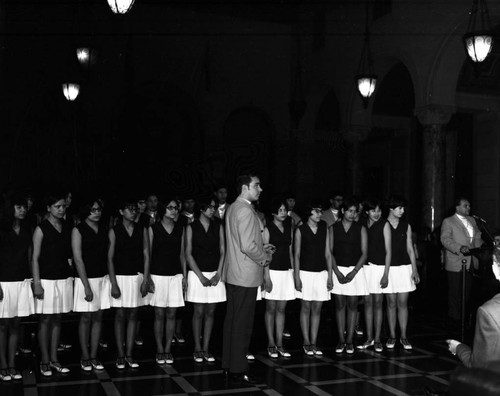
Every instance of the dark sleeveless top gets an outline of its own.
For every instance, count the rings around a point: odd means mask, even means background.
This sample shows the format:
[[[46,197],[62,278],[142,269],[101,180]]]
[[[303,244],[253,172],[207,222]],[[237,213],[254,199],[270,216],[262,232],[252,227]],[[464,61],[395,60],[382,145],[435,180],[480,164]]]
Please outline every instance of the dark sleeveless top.
[[[390,224],[391,232],[391,243],[392,247],[391,266],[398,266],[411,264],[410,258],[407,251],[407,238],[408,222],[400,220],[398,225],[396,229]]]
[[[325,253],[327,229],[327,224],[323,221],[319,221],[316,234],[313,233],[307,222],[299,227],[301,234],[300,266],[300,270],[312,272],[320,272],[327,269],[326,264]]]
[[[342,267],[348,267],[356,265],[362,253],[361,248],[361,235],[362,225],[354,221],[347,232],[345,232],[342,220],[333,225],[334,241],[334,254],[337,266]]]
[[[136,275],[143,272],[144,268],[144,257],[143,248],[144,228],[138,224],[135,223],[131,237],[125,228],[121,220],[113,228],[115,235],[115,245],[113,262],[116,275]]]
[[[39,261],[40,278],[49,280],[64,279],[72,276],[71,268],[68,260],[72,258],[71,249],[71,228],[67,221],[61,221],[62,231],[58,232],[54,226],[50,223],[47,218],[40,223],[40,228],[43,234],[40,253],[38,261]]]
[[[0,231],[0,281],[7,282],[11,282],[22,281],[31,277],[29,251],[32,241],[30,228],[25,224],[21,223],[19,234],[15,233],[12,227],[6,227]]]
[[[192,236],[192,255],[197,265],[202,272],[210,272],[217,271],[220,257],[220,224],[211,220],[207,233],[198,218],[191,224]]]
[[[284,232],[280,231],[273,221],[269,221],[267,224],[267,228],[270,236],[269,243],[275,246],[276,250],[272,257],[272,260],[270,264],[270,269],[282,271],[291,269],[291,266],[289,250],[292,242],[291,233],[292,221],[290,217],[287,217],[283,223]],[[302,250],[301,255],[302,257]]]
[[[386,253],[385,246],[385,240],[384,236],[383,231],[385,224],[387,224],[387,220],[381,217],[377,222],[373,223],[369,228],[367,225],[368,246],[367,259],[367,263],[384,266]]]
[[[153,234],[151,265],[151,274],[163,276],[173,276],[178,274],[182,274],[182,269],[180,259],[183,229],[182,225],[175,223],[171,233],[169,234],[165,229],[162,223],[159,222],[152,225],[151,227]]]
[[[81,235],[81,249],[82,257],[85,268],[86,274],[88,278],[100,278],[107,274],[107,261],[108,237],[106,229],[101,225],[99,226],[97,234],[85,221],[83,221],[76,227]],[[77,276],[79,275],[75,270]]]

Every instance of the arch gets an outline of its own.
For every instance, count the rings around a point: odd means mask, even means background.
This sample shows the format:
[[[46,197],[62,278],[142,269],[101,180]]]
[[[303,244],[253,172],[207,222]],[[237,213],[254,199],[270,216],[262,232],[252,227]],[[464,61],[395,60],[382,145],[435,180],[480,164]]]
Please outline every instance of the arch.
[[[415,99],[414,86],[409,72],[403,62],[399,62],[393,65],[393,66],[379,83],[378,91],[373,104],[373,114],[401,117],[412,117],[415,104]]]

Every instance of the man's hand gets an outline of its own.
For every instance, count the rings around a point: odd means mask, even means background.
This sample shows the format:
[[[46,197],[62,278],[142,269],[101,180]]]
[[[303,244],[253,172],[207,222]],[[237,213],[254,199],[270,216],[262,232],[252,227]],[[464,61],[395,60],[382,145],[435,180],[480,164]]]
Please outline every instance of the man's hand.
[[[456,351],[457,347],[460,343],[459,341],[452,339],[447,339],[446,341],[448,344],[448,348],[451,354],[456,355]]]
[[[264,244],[263,246],[266,253],[271,254],[271,255],[275,253],[276,249],[276,247],[274,245],[270,244]]]
[[[468,254],[469,252],[469,248],[466,246],[461,246],[460,249],[460,253],[464,254]]]

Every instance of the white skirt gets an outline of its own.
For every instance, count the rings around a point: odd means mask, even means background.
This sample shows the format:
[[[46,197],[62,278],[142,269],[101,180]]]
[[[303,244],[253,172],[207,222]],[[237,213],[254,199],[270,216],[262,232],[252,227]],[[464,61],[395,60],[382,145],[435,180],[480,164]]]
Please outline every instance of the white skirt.
[[[334,273],[333,276],[333,288],[331,292],[333,294],[348,296],[359,296],[368,295],[369,293],[364,270],[362,266],[351,282],[343,284],[340,283]],[[344,276],[351,272],[356,266],[345,267],[339,266],[338,269]]]
[[[171,307],[184,307],[184,301],[182,285],[183,274],[178,274],[174,276],[168,276],[150,275],[154,284],[154,289],[155,291],[152,295],[150,305],[152,306],[164,308]]]
[[[302,299],[308,301],[329,301],[331,298],[330,293],[327,288],[328,272],[324,270],[320,272],[316,272],[306,271],[300,270],[300,277],[302,284],[302,292],[295,291],[296,298]]]
[[[391,266],[389,270],[389,283],[387,289],[382,289],[384,294],[400,293],[411,292],[415,290],[416,286],[411,276],[413,271],[410,263],[406,265],[396,266]]]
[[[0,286],[3,292],[3,299],[0,303],[0,319],[4,319],[18,317],[27,317],[35,312],[33,295],[31,287],[31,279],[25,279],[24,281],[0,282]]]
[[[52,314],[67,313],[71,311],[73,307],[73,278],[53,280],[41,279],[41,285],[44,290],[43,300],[35,299],[34,303],[35,309],[35,313],[40,314]]]
[[[105,276],[103,282],[103,297],[101,300],[101,309],[106,309],[111,307],[120,308],[134,308],[146,305],[148,305],[149,298],[149,294],[144,297],[141,294],[141,287],[143,280],[143,273],[139,273],[136,275],[116,275],[117,284],[120,290],[121,294],[119,298],[113,298],[111,294],[111,282],[108,275]]]
[[[390,281],[386,288],[382,289],[380,285],[381,280],[383,276],[385,269],[385,265],[376,265],[372,263],[369,263],[363,267],[365,274],[368,290],[370,294],[380,294],[384,293],[388,290],[390,290]]]
[[[296,299],[295,292],[295,288],[293,274],[293,269],[288,270],[270,270],[270,277],[273,285],[272,289],[270,293],[268,293],[264,290],[262,293],[262,297],[265,299],[283,301],[287,301]]]
[[[189,271],[187,277],[188,284],[187,288],[186,301],[194,303],[217,303],[226,301],[226,291],[224,283],[220,280],[216,286],[210,286],[204,287],[198,277],[193,271]],[[212,272],[201,272],[208,279],[210,279],[217,274],[217,270]]]
[[[109,307],[110,303],[106,288],[105,277],[101,277],[99,278],[90,278],[88,279],[93,295],[93,300],[89,302],[85,300],[85,291],[83,283],[80,278],[75,278],[74,291],[74,301],[73,312],[95,312],[101,309],[103,305]],[[102,300],[102,299],[104,299],[104,305]]]

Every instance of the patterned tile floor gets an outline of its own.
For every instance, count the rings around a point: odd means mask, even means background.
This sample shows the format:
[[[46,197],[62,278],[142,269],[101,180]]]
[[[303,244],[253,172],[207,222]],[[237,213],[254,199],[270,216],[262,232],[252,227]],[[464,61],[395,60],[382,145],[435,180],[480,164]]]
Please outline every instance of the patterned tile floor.
[[[284,344],[291,353],[293,358],[272,360],[265,355],[266,340],[263,324],[263,306],[259,307],[255,323],[254,336],[251,348],[257,359],[251,365],[251,372],[262,379],[262,383],[256,386],[245,386],[228,384],[222,375],[220,363],[221,328],[224,308],[219,306],[216,316],[212,351],[218,360],[212,364],[196,364],[192,358],[192,344],[189,338],[184,346],[174,346],[175,361],[173,365],[158,366],[154,361],[155,350],[151,327],[151,312],[143,312],[142,330],[145,346],[135,348],[135,356],[141,365],[139,369],[118,371],[114,365],[115,353],[112,345],[106,350],[100,350],[100,357],[105,366],[105,371],[85,373],[79,369],[79,350],[76,337],[77,329],[75,316],[63,324],[64,341],[73,343],[73,348],[68,352],[61,353],[60,360],[72,368],[68,375],[55,374],[49,379],[39,377],[37,354],[19,356],[17,361],[25,376],[21,382],[0,383],[0,395],[56,396],[61,395],[83,396],[182,395],[222,395],[226,394],[265,395],[399,395],[423,395],[425,386],[441,392],[448,388],[450,374],[457,367],[458,361],[447,353],[444,340],[449,337],[457,337],[456,333],[445,329],[444,323],[437,314],[426,315],[416,312],[411,312],[410,329],[410,339],[414,346],[413,351],[404,351],[398,343],[394,351],[385,351],[379,355],[372,350],[358,351],[352,356],[335,354],[333,348],[336,343],[331,305],[325,307],[322,317],[320,336],[324,353],[322,358],[304,356],[302,350],[296,305],[287,316],[287,325],[293,337]],[[105,321],[106,333],[111,341],[112,322],[109,313]],[[184,327],[187,336],[189,327],[189,306],[184,313]],[[363,342],[362,337],[358,337],[357,342]]]

